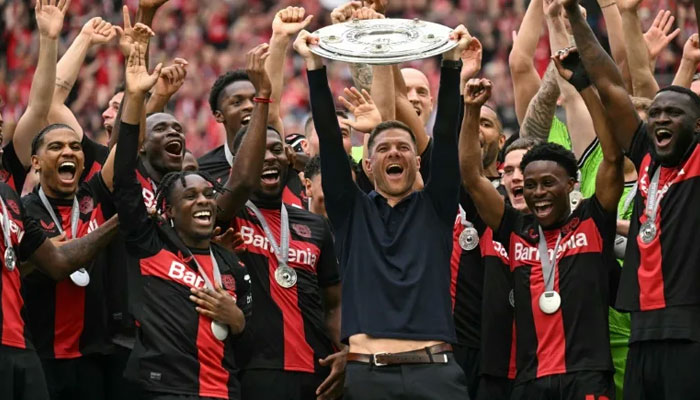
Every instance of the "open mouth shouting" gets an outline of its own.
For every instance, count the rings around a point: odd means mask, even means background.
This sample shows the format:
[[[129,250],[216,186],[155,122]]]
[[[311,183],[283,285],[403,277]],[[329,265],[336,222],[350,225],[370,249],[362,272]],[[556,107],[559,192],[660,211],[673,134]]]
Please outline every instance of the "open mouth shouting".
[[[249,114],[242,116],[241,121],[241,125],[246,126],[248,125],[251,119],[251,115]]]
[[[387,166],[385,171],[387,175],[390,179],[399,179],[403,175],[404,169],[402,166],[396,163],[392,163]]]
[[[58,173],[59,181],[63,184],[71,185],[75,181],[75,177],[77,169],[77,164],[73,161],[64,161],[59,164],[57,171]]]
[[[181,139],[173,139],[165,143],[164,149],[167,154],[172,158],[182,158],[183,154],[184,147],[183,143]]]
[[[197,224],[205,226],[210,226],[212,222],[212,214],[211,210],[201,210],[194,213],[193,216],[194,219]]]
[[[518,202],[524,200],[523,193],[524,193],[523,188],[523,186],[513,186],[512,191],[513,200]]]
[[[654,138],[657,148],[664,148],[670,145],[673,137],[673,133],[669,130],[665,128],[659,128],[654,131]]]
[[[280,181],[280,171],[278,167],[264,167],[261,175],[261,179],[263,186],[277,186]]]
[[[553,206],[552,202],[548,201],[538,201],[534,203],[534,212],[535,216],[539,219],[544,219],[552,213]]]

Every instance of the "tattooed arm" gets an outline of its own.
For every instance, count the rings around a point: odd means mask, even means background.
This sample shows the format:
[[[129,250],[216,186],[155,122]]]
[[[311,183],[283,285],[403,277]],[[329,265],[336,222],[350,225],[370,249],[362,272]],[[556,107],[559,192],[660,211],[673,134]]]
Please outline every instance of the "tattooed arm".
[[[557,71],[552,62],[546,71],[540,88],[533,99],[529,103],[521,128],[521,137],[528,137],[543,142],[547,142],[560,91],[557,81]]]
[[[360,91],[363,89],[371,93],[371,88],[373,79],[373,75],[371,65],[365,64],[355,63],[357,64],[350,64],[349,66],[351,73],[354,85]]]

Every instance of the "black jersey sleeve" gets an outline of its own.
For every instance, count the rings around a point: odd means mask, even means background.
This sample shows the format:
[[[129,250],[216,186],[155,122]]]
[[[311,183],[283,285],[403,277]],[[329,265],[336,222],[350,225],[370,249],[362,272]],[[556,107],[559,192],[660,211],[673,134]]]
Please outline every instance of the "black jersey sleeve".
[[[452,68],[442,68],[441,72],[437,106],[436,122],[433,131],[433,137],[432,152],[430,156],[430,168],[429,177],[425,184],[425,192],[430,196],[437,211],[445,223],[453,224],[458,201],[460,182],[457,142],[460,97],[459,88],[460,71]]]
[[[81,180],[85,180],[94,168],[95,162],[101,167],[105,162],[109,154],[109,148],[96,142],[90,138],[87,134],[83,134],[83,138],[81,144],[84,155],[84,161],[85,169],[81,177]]]
[[[23,166],[16,153],[13,142],[11,141],[3,148],[2,161],[2,166],[5,172],[3,175],[3,181],[19,194],[22,193],[28,170]]]
[[[638,171],[642,161],[644,157],[650,150],[651,143],[650,142],[647,133],[647,123],[641,122],[638,128],[633,137],[632,142],[630,148],[627,153],[627,155],[631,160],[634,164]]]
[[[324,218],[323,225],[323,240],[317,270],[318,281],[319,287],[324,288],[334,285],[340,282],[339,268],[334,246],[334,242],[330,226]]]
[[[20,212],[15,217],[21,220],[24,228],[24,234],[21,238],[18,249],[19,253],[18,255],[20,260],[25,261],[40,247],[47,238],[44,232],[41,228],[37,220],[27,213],[22,201],[20,201],[19,197],[15,192],[10,190],[7,186],[3,185],[3,189],[2,194],[11,214],[16,211]],[[13,203],[16,204],[17,210],[14,210]]]
[[[117,213],[112,198],[112,194],[107,187],[100,172],[96,174],[88,181],[81,184],[81,188],[80,191],[92,197],[95,203],[95,207],[100,206],[102,215],[105,220],[110,218]]]
[[[499,228],[494,233],[494,240],[501,243],[507,249],[509,250],[511,234],[519,229],[519,227],[523,225],[523,214],[507,204],[504,209],[504,213]]]
[[[163,248],[163,244],[158,235],[155,221],[149,217],[142,196],[142,188],[137,179],[136,174],[138,147],[139,126],[122,122],[115,158],[114,189],[114,203],[119,217],[120,225],[119,229],[125,240],[127,251],[132,255],[138,258],[149,257],[156,254]]]

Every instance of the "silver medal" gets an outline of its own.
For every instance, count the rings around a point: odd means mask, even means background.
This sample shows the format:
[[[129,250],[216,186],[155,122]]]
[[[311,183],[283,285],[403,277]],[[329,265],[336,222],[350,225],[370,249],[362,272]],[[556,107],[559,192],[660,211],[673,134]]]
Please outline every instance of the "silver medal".
[[[7,247],[4,253],[4,259],[5,265],[8,270],[9,271],[13,271],[16,267],[16,261],[17,261],[15,253],[13,248],[11,247]]]
[[[459,243],[461,248],[466,251],[470,251],[476,248],[479,243],[479,238],[477,230],[473,226],[468,226],[463,229],[459,236]]]
[[[297,274],[295,270],[286,265],[281,265],[275,269],[275,274],[274,272],[276,282],[283,288],[291,288],[296,284],[297,280]]]
[[[222,323],[213,320],[211,323],[211,329],[213,334],[216,339],[220,341],[224,341],[228,336],[229,332],[229,330],[228,326]]]
[[[650,244],[655,238],[657,234],[657,229],[655,225],[650,220],[641,225],[639,232],[639,236],[641,240],[644,244]]]
[[[89,273],[83,268],[81,268],[71,274],[70,277],[74,284],[78,286],[83,287],[87,286],[90,282],[90,280]]]
[[[616,235],[616,238],[614,244],[614,253],[617,259],[624,259],[627,243],[627,238],[624,236],[620,235]]]
[[[561,297],[556,291],[552,290],[550,291],[545,291],[539,298],[539,306],[542,312],[546,314],[552,314],[559,310],[561,303]]]
[[[573,190],[573,191],[569,193],[570,207],[572,211],[578,206],[583,198],[583,196],[581,192],[577,190]]]

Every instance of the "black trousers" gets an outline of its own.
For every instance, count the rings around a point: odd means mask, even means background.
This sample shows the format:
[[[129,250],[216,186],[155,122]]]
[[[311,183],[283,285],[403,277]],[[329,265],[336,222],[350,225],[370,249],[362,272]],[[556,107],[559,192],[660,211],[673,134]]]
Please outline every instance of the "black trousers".
[[[623,396],[625,400],[700,400],[700,389],[698,385],[700,381],[700,343],[688,340],[668,340],[664,341],[650,341],[638,342],[630,344],[625,373],[624,388]]]
[[[105,400],[107,396],[106,383],[107,355],[88,355],[73,359],[41,359],[41,361],[45,374],[50,400]]]
[[[300,372],[277,370],[252,369],[250,370],[244,370],[241,374],[241,391],[243,400],[316,400],[316,390],[326,377],[328,373],[322,374],[319,373],[315,374]]]
[[[488,375],[481,375],[477,392],[476,400],[510,400],[514,381],[506,377],[499,377]]]
[[[447,353],[449,362],[445,364],[409,364],[377,367],[367,364],[355,362],[347,362],[343,400],[396,400],[400,399],[423,400],[469,400],[465,376],[462,370],[456,362],[452,353]]]
[[[615,400],[615,388],[612,371],[581,371],[562,374],[552,375],[517,384],[513,388],[511,399],[514,400]]]
[[[141,398],[141,391],[138,385],[124,377],[124,373],[128,359],[132,349],[116,345],[112,354],[106,356],[105,389],[107,400],[133,400]]]
[[[467,384],[468,392],[471,399],[476,399],[478,388],[480,384],[480,349],[476,348],[458,345],[453,345],[454,356],[456,361],[462,369],[465,375]]]
[[[47,400],[49,397],[42,367],[39,359],[35,351],[0,345],[0,399],[7,400]]]

